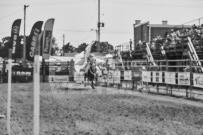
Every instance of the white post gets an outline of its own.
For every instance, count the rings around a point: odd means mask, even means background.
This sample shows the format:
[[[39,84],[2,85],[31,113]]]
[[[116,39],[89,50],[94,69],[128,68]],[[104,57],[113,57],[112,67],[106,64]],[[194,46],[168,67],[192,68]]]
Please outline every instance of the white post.
[[[39,54],[39,42],[37,42],[36,49],[36,53],[34,57],[34,65],[33,72],[34,76],[32,77],[34,77],[33,81],[34,87],[34,93],[33,91],[34,95],[34,118],[33,131],[33,135],[39,135],[40,127],[39,129],[40,125],[40,69]],[[37,38],[38,40],[38,37]]]
[[[12,57],[11,59],[12,53],[12,49],[10,49],[9,52],[8,67],[8,87],[7,102],[7,129],[8,135],[11,135],[11,127],[10,129],[11,125],[10,122],[11,108],[11,79],[12,75],[11,77],[12,69]]]

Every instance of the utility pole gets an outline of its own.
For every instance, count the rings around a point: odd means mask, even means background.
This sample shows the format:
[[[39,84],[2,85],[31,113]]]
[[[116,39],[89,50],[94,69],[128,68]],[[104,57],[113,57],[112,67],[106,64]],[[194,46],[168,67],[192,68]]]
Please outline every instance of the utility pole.
[[[97,52],[101,51],[100,50],[100,0],[98,0],[98,22],[97,25],[98,29],[97,33],[98,31],[98,37],[97,35],[98,40],[97,45]]]
[[[65,41],[65,35],[63,33],[63,57],[65,53],[64,53]]]
[[[26,59],[26,8],[30,6],[28,5],[24,5],[24,38],[23,51],[23,60],[25,63]]]

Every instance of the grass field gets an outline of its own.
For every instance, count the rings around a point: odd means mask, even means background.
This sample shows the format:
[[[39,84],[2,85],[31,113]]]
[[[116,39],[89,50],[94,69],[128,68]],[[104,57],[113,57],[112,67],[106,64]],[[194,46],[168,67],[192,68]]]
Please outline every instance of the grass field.
[[[40,134],[43,135],[115,135],[203,135],[203,103],[200,101],[192,101],[181,98],[170,97],[166,96],[119,90],[112,88],[103,88],[99,87],[94,90],[90,89],[72,90],[59,89],[55,88],[49,84],[41,84],[40,119]],[[33,85],[30,83],[26,84],[12,84],[12,100],[11,127],[13,135],[32,135],[33,117]],[[0,84],[0,114],[6,114],[7,84]],[[0,119],[0,135],[6,135],[6,119]]]

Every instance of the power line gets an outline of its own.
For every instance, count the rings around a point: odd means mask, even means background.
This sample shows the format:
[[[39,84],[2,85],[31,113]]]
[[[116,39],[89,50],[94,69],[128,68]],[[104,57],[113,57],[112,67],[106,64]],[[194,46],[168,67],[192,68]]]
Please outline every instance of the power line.
[[[147,6],[154,7],[152,6],[157,7],[176,7],[180,8],[178,7],[189,8],[202,8],[202,6],[197,4],[195,5],[188,5],[190,4],[186,5],[185,3],[185,5],[181,3],[182,4],[174,3],[169,3],[171,2],[167,3],[161,2],[162,3],[157,3],[153,1],[151,2],[145,2],[141,1],[141,2],[133,0],[127,0],[129,1],[125,0],[126,1],[122,0],[108,0],[108,2],[110,2],[114,4],[130,5],[134,6],[135,5]],[[198,0],[197,1],[198,3]]]
[[[190,23],[195,21],[199,21],[199,20],[203,19],[203,17],[200,17],[200,18],[190,21],[187,22],[182,24],[182,25]]]
[[[10,14],[0,17],[0,19],[3,19],[11,16],[17,13],[22,11],[22,7],[21,9],[17,10],[14,12]]]
[[[93,31],[90,30],[81,30],[67,29],[60,28],[56,28],[53,30],[61,31],[65,31],[79,33],[88,33]],[[126,31],[117,31],[111,30],[113,31],[109,30],[111,31],[104,31],[100,33],[104,33],[117,34],[132,34],[132,32]]]
[[[84,41],[90,38],[95,34],[93,33],[91,34],[86,37],[79,40],[72,40],[72,42],[79,42]]]
[[[63,31],[74,32],[79,33],[88,32],[92,32],[89,30],[80,30],[66,29],[58,28],[54,28],[54,30]]]
[[[114,34],[132,34],[132,32],[122,31],[105,31],[101,33]]]

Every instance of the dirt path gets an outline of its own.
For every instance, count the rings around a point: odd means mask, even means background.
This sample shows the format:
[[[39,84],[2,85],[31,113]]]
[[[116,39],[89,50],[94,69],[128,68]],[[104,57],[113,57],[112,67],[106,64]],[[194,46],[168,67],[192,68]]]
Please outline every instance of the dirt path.
[[[97,90],[85,90],[81,91],[77,90],[68,90],[70,91],[52,89],[48,84],[42,84],[41,89],[40,127],[41,127],[40,131],[41,135],[117,135],[138,135],[136,134],[145,135],[174,135],[178,134],[187,135],[203,135],[203,103],[199,102],[191,101],[180,98],[167,97],[135,92],[112,89],[113,88],[97,88]],[[12,87],[12,130],[14,135],[32,135],[33,103],[33,99],[32,84],[14,84]],[[5,135],[6,131],[6,122],[4,119],[0,119],[0,135]],[[3,84],[0,88],[0,99],[6,99],[7,86]],[[0,112],[2,113],[6,112],[4,104],[0,104]]]

